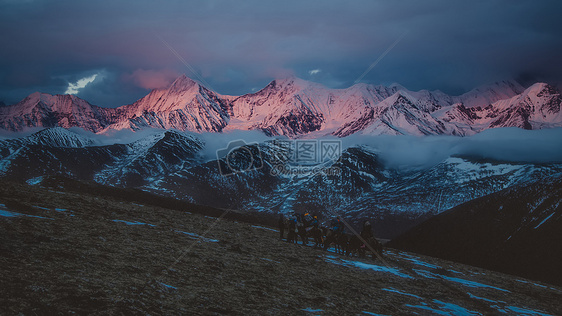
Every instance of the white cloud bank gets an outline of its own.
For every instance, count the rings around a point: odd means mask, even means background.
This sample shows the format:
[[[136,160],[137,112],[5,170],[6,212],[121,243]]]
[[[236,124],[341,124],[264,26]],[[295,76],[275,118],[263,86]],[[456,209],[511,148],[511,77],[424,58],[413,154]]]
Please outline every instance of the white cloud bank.
[[[98,75],[99,74],[94,74],[94,75],[80,79],[75,83],[69,83],[69,85],[65,92],[65,94],[69,94],[74,95],[78,93],[80,89],[84,88],[85,87],[90,83],[94,81]]]
[[[515,128],[498,128],[487,130],[476,135],[467,137],[445,136],[428,136],[424,137],[412,136],[366,136],[354,135],[341,139],[345,148],[358,145],[365,145],[373,149],[388,166],[396,168],[421,168],[430,167],[452,156],[469,156],[474,158],[489,159],[500,161],[540,163],[562,163],[562,129],[526,130]]]

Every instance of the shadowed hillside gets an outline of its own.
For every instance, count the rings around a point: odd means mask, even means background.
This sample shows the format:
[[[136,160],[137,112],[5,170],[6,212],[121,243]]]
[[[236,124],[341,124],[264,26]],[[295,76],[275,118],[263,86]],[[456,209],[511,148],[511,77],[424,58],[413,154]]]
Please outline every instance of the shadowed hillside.
[[[178,207],[171,204],[167,206],[143,192],[90,187],[77,183],[66,188],[53,180],[47,187],[31,186],[2,182],[0,191],[0,281],[4,286],[0,287],[0,315],[69,314],[119,315],[124,314],[269,315],[340,315],[373,314],[410,315],[414,313],[471,314],[562,313],[559,302],[562,289],[464,265],[393,250],[386,251],[384,261],[352,258],[278,240],[278,232],[265,226],[196,214],[214,210],[186,204]]]
[[[522,276],[555,284],[562,285],[562,272],[560,268],[562,236],[562,207],[559,203],[562,199],[562,179],[559,175],[528,184],[516,186],[504,190],[466,203],[438,215],[417,226],[389,243],[393,247],[455,261]]]

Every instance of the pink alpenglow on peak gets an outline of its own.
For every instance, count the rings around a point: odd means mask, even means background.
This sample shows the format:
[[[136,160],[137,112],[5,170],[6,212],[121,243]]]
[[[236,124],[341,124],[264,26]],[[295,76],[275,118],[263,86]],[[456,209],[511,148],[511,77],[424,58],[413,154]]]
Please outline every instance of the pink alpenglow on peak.
[[[113,130],[129,129],[134,131],[147,128],[173,129],[198,132],[218,132],[236,130],[260,130],[269,135],[283,135],[289,137],[312,137],[330,135],[341,137],[357,133],[371,135],[471,135],[490,128],[501,127],[517,127],[527,129],[537,129],[562,127],[561,100],[559,91],[546,83],[537,83],[526,89],[513,81],[505,81],[477,88],[459,96],[451,96],[439,91],[410,91],[396,83],[388,87],[359,83],[345,89],[330,89],[320,84],[292,77],[272,81],[260,91],[239,96],[220,95],[182,74],[166,88],[155,89],[134,103],[116,108],[103,108],[92,105],[76,96],[33,93],[17,104],[0,108],[0,128],[12,131],[18,131],[34,127],[78,127],[97,133]]]

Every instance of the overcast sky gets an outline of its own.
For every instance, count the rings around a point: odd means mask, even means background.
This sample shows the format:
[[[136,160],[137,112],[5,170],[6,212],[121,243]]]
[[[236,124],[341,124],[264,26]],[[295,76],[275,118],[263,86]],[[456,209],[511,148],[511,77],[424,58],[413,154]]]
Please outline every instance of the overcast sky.
[[[559,86],[562,81],[562,1],[474,0],[457,1],[451,0],[336,1],[332,0],[236,1],[226,0],[188,1],[184,0],[161,2],[143,0],[127,1],[82,1],[0,0],[0,99],[8,104],[15,103],[34,91],[56,94],[73,93],[97,105],[112,107],[130,103],[147,94],[150,89],[166,86],[181,73],[202,81],[218,93],[239,95],[260,89],[273,79],[293,75],[334,88],[350,87],[382,55],[394,44],[391,50],[362,78],[361,82],[386,85],[396,82],[411,90],[438,89],[453,94],[459,94],[477,86],[505,79],[515,79],[524,85],[537,81],[545,81]]]

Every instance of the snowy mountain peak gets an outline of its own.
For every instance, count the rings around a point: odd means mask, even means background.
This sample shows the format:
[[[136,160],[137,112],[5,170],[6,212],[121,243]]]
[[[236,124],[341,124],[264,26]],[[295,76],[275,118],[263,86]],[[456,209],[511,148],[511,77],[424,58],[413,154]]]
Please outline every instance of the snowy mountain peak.
[[[538,105],[539,108],[546,104],[551,105],[560,105],[560,92],[555,88],[545,83],[536,83],[531,86],[523,91],[523,92],[508,99],[497,101],[494,105],[498,107],[505,108],[537,107]]]
[[[462,103],[467,107],[473,107],[480,106],[484,107],[500,100],[508,99],[522,93],[525,89],[520,84],[513,80],[494,82],[493,84],[481,86],[470,91],[455,98],[455,103]]]
[[[99,132],[107,122],[109,118],[109,114],[113,109],[100,108],[89,103],[88,102],[73,95],[52,95],[44,93],[35,92],[30,95],[15,105],[0,108],[0,128],[15,131],[21,131],[27,128],[38,127],[54,127],[58,126],[66,128],[73,127],[80,127],[93,132]]]
[[[478,91],[482,93],[485,92],[490,92],[500,94],[502,93],[507,94],[518,94],[524,91],[526,89],[517,82],[518,81],[513,80],[501,80],[503,81],[498,81],[491,84],[480,86],[473,90]]]
[[[410,103],[411,103],[411,99],[413,99],[413,96],[406,90],[399,90],[390,97],[394,100],[396,101],[394,102],[402,102],[406,101]]]
[[[263,90],[287,90],[298,91],[303,90],[316,83],[311,82],[292,76],[281,79],[276,79],[270,82]]]
[[[396,90],[407,90],[406,88],[398,83],[395,82],[390,85],[389,84],[389,88]]]
[[[45,111],[65,113],[71,113],[79,108],[86,109],[91,109],[96,107],[79,97],[72,95],[52,95],[45,93],[36,92],[31,94],[23,100],[16,104],[8,107],[6,107],[16,114],[25,113],[29,114],[34,111],[45,110]]]
[[[522,93],[525,94],[532,94],[537,96],[540,97],[546,94],[552,95],[556,94],[560,94],[560,92],[554,87],[546,83],[542,83],[540,82],[534,84],[528,88]]]
[[[286,77],[272,80],[271,84],[272,83],[276,85],[281,86],[291,85],[298,81],[303,82],[307,82],[307,81],[300,79],[293,75],[291,75]]]
[[[167,90],[171,92],[186,91],[196,86],[199,87],[199,84],[195,81],[189,78],[184,74],[177,78],[171,85]]]
[[[227,125],[228,117],[225,99],[200,85],[193,80],[183,75],[175,80],[168,88],[152,90],[149,94],[132,104],[115,109],[112,117],[113,121],[103,131],[113,129],[117,130],[126,129],[137,130],[148,127],[163,129],[173,129],[195,131],[210,131],[219,132]]]
[[[94,144],[93,140],[61,127],[54,127],[52,128],[48,128],[35,133],[30,136],[29,139],[32,143],[39,144],[47,146],[55,147],[78,148],[83,147],[90,146]]]
[[[257,94],[263,91],[268,92],[272,90],[277,91],[282,91],[285,93],[298,93],[302,92],[314,94],[319,94],[317,93],[325,94],[334,91],[346,90],[353,89],[355,86],[345,89],[330,89],[323,85],[319,83],[314,82],[305,80],[294,76],[290,76],[283,79],[276,79],[272,81],[265,87],[261,90],[256,93]]]

